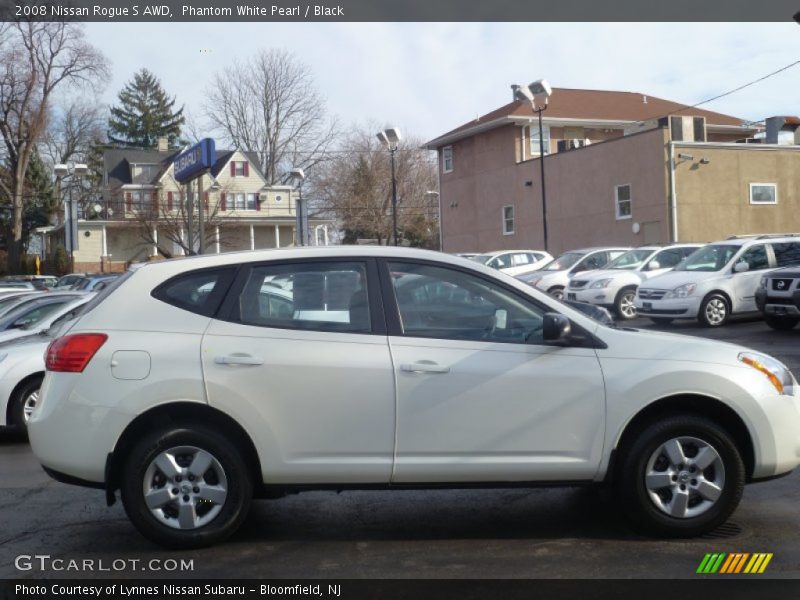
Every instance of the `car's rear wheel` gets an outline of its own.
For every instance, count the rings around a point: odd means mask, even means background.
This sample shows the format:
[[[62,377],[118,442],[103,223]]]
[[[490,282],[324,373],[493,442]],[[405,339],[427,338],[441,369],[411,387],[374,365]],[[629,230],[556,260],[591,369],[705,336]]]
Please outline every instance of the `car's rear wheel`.
[[[708,296],[702,301],[698,315],[698,319],[700,323],[708,327],[718,327],[724,325],[728,320],[730,312],[730,305],[727,299],[720,294],[715,293]]]
[[[637,311],[634,303],[636,294],[636,288],[626,288],[619,291],[616,297],[614,305],[615,311],[619,319],[624,320],[629,320],[634,319],[637,315]]]
[[[770,328],[780,331],[785,331],[793,329],[800,321],[800,319],[789,317],[778,317],[770,315],[765,316],[765,321]]]
[[[742,495],[745,478],[745,467],[741,456],[730,435],[714,422],[704,417],[686,414],[663,418],[646,427],[623,449],[615,476],[616,487],[622,507],[636,529],[646,534],[667,537],[692,537],[711,531],[726,521],[737,507]]]
[[[203,425],[185,424],[168,428],[145,437],[129,451],[123,467],[121,492],[125,510],[134,525],[144,536],[158,544],[172,548],[193,548],[211,545],[225,539],[236,531],[246,516],[252,500],[253,483],[240,449],[223,436]]]
[[[656,325],[666,326],[671,324],[674,320],[673,318],[665,317],[650,317],[651,321]]]
[[[10,412],[10,425],[13,427],[23,431],[27,429],[27,424],[31,416],[39,401],[39,394],[42,382],[42,377],[38,376],[31,379],[15,391]]]
[[[548,294],[557,299],[558,300],[564,300],[564,286],[554,286],[547,290]]]

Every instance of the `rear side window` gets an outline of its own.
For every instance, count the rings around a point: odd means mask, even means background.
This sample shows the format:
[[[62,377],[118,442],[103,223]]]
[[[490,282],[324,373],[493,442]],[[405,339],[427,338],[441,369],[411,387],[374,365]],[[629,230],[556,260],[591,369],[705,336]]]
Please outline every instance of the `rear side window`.
[[[772,245],[776,261],[777,267],[795,266],[800,265],[800,242],[787,242],[783,243],[773,243]]]
[[[250,271],[234,309],[233,320],[248,325],[277,328],[356,333],[371,333],[371,320],[367,289],[366,264],[358,262],[324,262],[281,265],[254,266]]]
[[[209,269],[190,272],[171,278],[156,288],[152,293],[153,297],[179,308],[204,316],[211,316],[215,313],[232,281],[235,272],[235,268],[226,268],[222,269]]]

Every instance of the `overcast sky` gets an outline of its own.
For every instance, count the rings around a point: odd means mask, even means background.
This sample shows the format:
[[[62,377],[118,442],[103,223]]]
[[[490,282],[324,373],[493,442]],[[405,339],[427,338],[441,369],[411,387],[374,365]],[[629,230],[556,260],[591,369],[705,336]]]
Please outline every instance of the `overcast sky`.
[[[421,24],[386,23],[346,24],[314,23],[283,24],[261,23],[88,23],[86,36],[112,60],[113,77],[101,100],[114,103],[118,91],[137,69],[146,67],[155,73],[170,94],[199,117],[202,94],[213,73],[264,48],[277,47],[288,49],[311,67],[320,93],[327,99],[330,112],[346,123],[371,121],[399,127],[406,133],[429,139],[510,101],[510,85],[545,78],[555,87],[635,91],[691,105],[743,84],[800,59],[800,26],[794,23],[774,24],[665,23],[625,24],[583,23],[550,24],[534,23],[443,23]],[[703,107],[754,121],[773,115],[800,115],[800,64],[764,82]]]

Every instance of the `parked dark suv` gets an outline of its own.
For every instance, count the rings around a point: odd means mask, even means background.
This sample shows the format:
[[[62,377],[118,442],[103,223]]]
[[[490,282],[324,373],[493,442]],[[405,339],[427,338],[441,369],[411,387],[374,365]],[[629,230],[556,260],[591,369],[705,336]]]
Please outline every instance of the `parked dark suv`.
[[[796,326],[800,319],[800,265],[778,269],[770,272],[761,279],[760,285],[756,292],[756,303],[758,308],[764,315],[766,323],[775,330],[789,330]]]

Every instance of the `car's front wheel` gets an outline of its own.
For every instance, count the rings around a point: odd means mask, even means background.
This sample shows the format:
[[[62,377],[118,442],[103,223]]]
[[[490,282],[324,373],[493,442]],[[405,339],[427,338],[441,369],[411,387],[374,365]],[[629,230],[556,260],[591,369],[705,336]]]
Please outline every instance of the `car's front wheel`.
[[[742,495],[745,478],[745,467],[741,456],[730,435],[714,422],[704,417],[686,414],[663,418],[647,426],[623,449],[615,476],[616,487],[622,507],[636,529],[646,534],[667,537],[691,537],[710,532],[727,520],[737,507]]]
[[[772,329],[780,331],[787,331],[793,329],[800,321],[800,319],[792,317],[778,317],[769,315],[764,317],[766,324]]]
[[[224,540],[238,529],[249,511],[253,493],[253,483],[240,449],[223,436],[203,425],[188,424],[172,427],[146,436],[128,452],[123,468],[121,491],[123,503],[127,514],[140,533],[155,543],[172,548],[193,548],[207,546]]]
[[[624,320],[629,320],[634,319],[637,315],[637,311],[634,303],[636,294],[636,288],[625,288],[617,294],[614,305],[615,311],[619,319]]]
[[[727,299],[720,294],[714,293],[706,297],[701,303],[698,316],[700,323],[708,327],[718,327],[724,325],[728,320],[730,313],[730,305]]]

